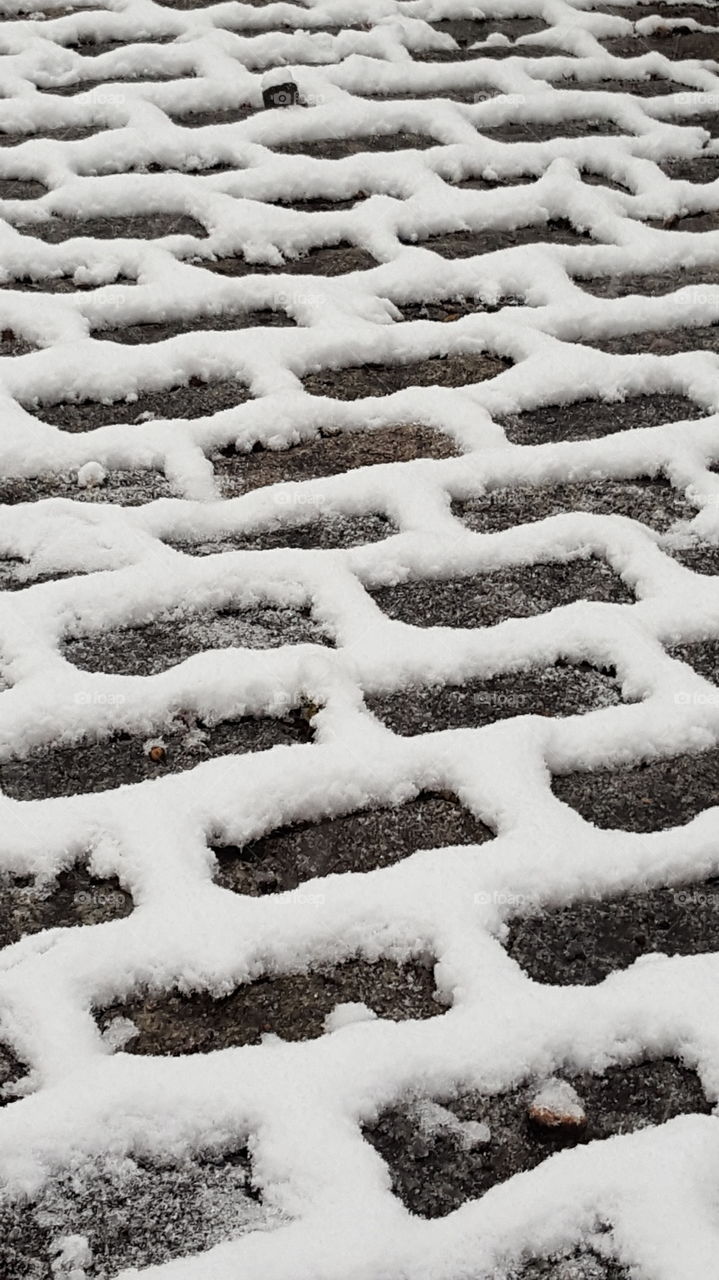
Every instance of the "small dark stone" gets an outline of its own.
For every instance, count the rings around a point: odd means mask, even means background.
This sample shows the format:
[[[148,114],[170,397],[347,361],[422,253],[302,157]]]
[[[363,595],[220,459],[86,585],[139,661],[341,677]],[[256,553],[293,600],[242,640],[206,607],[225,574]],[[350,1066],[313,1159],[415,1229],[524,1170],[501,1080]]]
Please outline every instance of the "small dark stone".
[[[264,89],[262,93],[263,104],[266,109],[292,107],[300,104],[299,88],[293,81],[288,81]]]

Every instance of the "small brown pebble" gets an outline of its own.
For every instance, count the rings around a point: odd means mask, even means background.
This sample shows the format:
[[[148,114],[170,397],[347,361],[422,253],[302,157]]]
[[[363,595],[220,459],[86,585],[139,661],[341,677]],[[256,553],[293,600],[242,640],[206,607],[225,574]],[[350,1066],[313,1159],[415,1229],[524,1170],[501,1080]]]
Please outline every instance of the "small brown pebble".
[[[528,1117],[533,1124],[544,1129],[555,1131],[575,1132],[586,1125],[586,1115],[581,1101],[575,1090],[566,1080],[553,1079],[546,1082],[533,1097],[528,1108]]]
[[[153,762],[158,763],[163,762],[166,758],[166,750],[163,746],[155,744],[151,747],[148,753],[149,757]]]

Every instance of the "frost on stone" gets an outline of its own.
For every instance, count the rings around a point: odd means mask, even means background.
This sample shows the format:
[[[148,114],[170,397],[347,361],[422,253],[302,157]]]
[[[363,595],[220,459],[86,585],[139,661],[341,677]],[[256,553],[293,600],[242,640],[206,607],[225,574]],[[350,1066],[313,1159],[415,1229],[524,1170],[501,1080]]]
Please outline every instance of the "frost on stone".
[[[420,1131],[425,1138],[433,1138],[439,1135],[447,1135],[464,1150],[471,1150],[475,1147],[485,1145],[491,1141],[491,1133],[489,1125],[485,1122],[473,1120],[461,1121],[450,1109],[428,1099],[421,1099],[412,1109]]]
[[[555,1077],[546,1081],[534,1095],[529,1103],[528,1112],[530,1119],[536,1124],[549,1129],[561,1129],[582,1128],[586,1122],[586,1116],[582,1102],[576,1090],[568,1081]]]
[[[324,1031],[331,1032],[339,1030],[343,1027],[356,1023],[370,1021],[377,1018],[377,1014],[362,1001],[338,1003],[335,1007],[324,1019]]]

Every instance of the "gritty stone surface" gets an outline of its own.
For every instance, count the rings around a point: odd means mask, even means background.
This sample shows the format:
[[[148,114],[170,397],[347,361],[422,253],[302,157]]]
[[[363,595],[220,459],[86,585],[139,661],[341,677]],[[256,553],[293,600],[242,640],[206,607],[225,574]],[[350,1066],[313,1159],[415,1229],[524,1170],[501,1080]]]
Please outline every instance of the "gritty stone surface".
[[[496,488],[464,502],[454,502],[452,511],[470,529],[482,533],[495,532],[570,512],[587,512],[603,515],[619,515],[640,521],[663,533],[676,521],[692,519],[696,511],[665,477],[644,477],[628,480],[603,479],[531,486],[521,485]]]
[[[313,550],[348,548],[382,540],[396,532],[398,528],[384,515],[371,513],[350,516],[332,515],[301,524],[280,524],[252,533],[242,533],[220,536],[195,542],[177,539],[164,539],[171,545],[188,554],[203,556],[238,550],[267,550],[292,547]]]
[[[145,322],[119,327],[92,330],[91,336],[101,340],[122,343],[126,345],[136,345],[162,341],[182,334],[209,331],[234,331],[258,326],[269,327],[285,327],[294,326],[295,322],[283,309],[269,309],[236,311],[213,314],[207,313],[156,323]]]
[[[369,152],[379,152],[409,150],[422,150],[438,145],[437,139],[425,135],[409,133],[395,133],[367,134],[357,137],[327,137],[319,139],[298,140],[294,142],[272,147],[273,151],[282,154],[297,154],[324,159],[337,159]]]
[[[430,236],[422,240],[412,241],[426,249],[430,249],[446,258],[453,259],[468,257],[522,245],[546,242],[550,243],[573,244],[590,242],[591,238],[587,233],[576,230],[566,219],[558,220],[510,229],[485,228],[480,231],[465,230]]]
[[[613,603],[633,603],[633,597],[621,579],[605,561],[591,557],[531,564],[519,564],[466,577],[449,579],[416,579],[370,590],[377,605],[392,619],[417,626],[479,627],[495,625],[509,618],[530,617],[579,600],[589,600]]]
[[[101,878],[91,875],[84,864],[78,863],[59,873],[55,880],[35,882],[31,877],[0,876],[0,947],[5,947],[19,941],[22,937],[55,927],[71,927],[103,923],[129,915],[133,908],[132,896],[122,889],[117,877]]]
[[[585,819],[601,829],[617,829],[638,832],[649,832],[683,826],[706,809],[719,804],[719,748],[701,752],[662,758],[637,765],[575,772],[553,777],[552,788],[558,799],[574,808]]]
[[[719,28],[714,32],[694,32],[689,30],[672,34],[669,29],[665,33],[657,33],[651,36],[636,34],[630,36],[613,39],[602,39],[601,43],[608,52],[617,57],[630,58],[640,57],[650,52],[657,52],[672,60],[700,59],[709,61],[716,60],[719,55]]]
[[[460,845],[481,844],[491,839],[493,833],[451,794],[425,791],[404,804],[381,808],[370,808],[314,822],[302,822],[279,828],[242,846],[221,843],[212,845],[219,865],[214,881],[226,890],[255,896],[291,890],[310,880],[328,875],[365,872],[392,865],[420,850]]]
[[[715,639],[704,639],[670,647],[669,651],[672,656],[686,662],[700,675],[710,681],[715,683],[719,682],[719,641]],[[705,698],[709,704],[719,705],[719,689],[714,694],[708,693]]]
[[[46,186],[38,180],[18,177],[0,177],[0,199],[35,199],[44,196],[47,192]]]
[[[678,270],[649,274],[630,273],[622,275],[576,279],[582,289],[596,297],[609,298],[623,297],[633,294],[641,294],[651,296],[665,295],[688,286],[699,288],[719,284],[719,267],[706,266],[697,268],[683,267]]]
[[[165,112],[174,123],[186,128],[197,128],[213,125],[239,123],[256,113],[259,108],[249,103],[245,102],[235,106],[215,109],[201,109],[195,110],[187,106],[174,110],[165,107]]]
[[[468,176],[458,181],[445,180],[450,186],[463,190],[476,190],[481,191],[503,189],[520,185],[526,185],[537,180],[540,174],[530,173],[525,173],[502,177],[486,177],[481,174]]]
[[[70,432],[83,432],[114,423],[141,423],[149,420],[169,418],[197,418],[211,415],[243,403],[250,397],[246,387],[233,378],[209,382],[193,377],[188,384],[138,394],[136,399],[115,402],[107,404],[92,400],[59,402],[54,404],[26,404],[26,408],[46,423],[50,423]]]
[[[77,237],[88,237],[96,239],[115,239],[122,237],[141,239],[156,239],[171,235],[190,235],[204,238],[207,234],[206,229],[194,219],[179,212],[165,212],[159,211],[150,214],[124,217],[101,217],[82,219],[67,219],[53,218],[48,221],[22,225],[16,224],[18,230],[49,243],[58,243]]]
[[[679,327],[671,329],[636,332],[613,337],[589,338],[589,345],[605,352],[616,354],[650,353],[657,355],[670,355],[682,352],[719,352],[719,324],[707,326],[698,326],[689,328]]]
[[[312,249],[300,257],[286,259],[279,265],[274,266],[265,262],[250,262],[241,256],[230,256],[212,260],[205,260],[195,264],[216,274],[233,277],[257,274],[317,275],[331,277],[372,268],[377,265],[376,259],[366,250],[344,240],[333,246],[323,246]]]
[[[593,898],[515,918],[511,923],[506,946],[508,952],[533,981],[557,985],[586,985],[599,982],[616,970],[626,968],[641,956],[654,952],[666,955],[706,954],[719,950],[719,879],[715,878],[703,882],[645,889],[606,898]]]
[[[52,1175],[33,1199],[14,1201],[5,1195],[0,1201],[0,1270],[7,1280],[58,1280],[68,1273],[57,1271],[55,1242],[67,1235],[85,1236],[91,1252],[91,1262],[71,1274],[83,1280],[106,1280],[129,1268],[144,1268],[203,1251],[252,1230],[265,1229],[279,1220],[264,1209],[252,1180],[248,1150],[206,1152],[194,1158],[163,1161],[144,1156],[106,1157],[78,1162]]]
[[[118,275],[113,279],[106,279],[102,284],[85,282],[74,275],[59,274],[42,277],[36,277],[27,275],[10,278],[0,284],[0,289],[6,289],[16,291],[44,293],[63,293],[86,292],[110,284],[135,285],[137,280],[124,275]]]
[[[553,82],[555,88],[576,91],[627,93],[634,96],[645,97],[663,96],[686,91],[686,86],[668,78],[658,75],[644,78],[618,79],[614,78],[587,80],[583,79],[565,78]]]
[[[613,672],[605,673],[587,664],[558,664],[461,683],[408,688],[390,694],[366,695],[365,700],[370,710],[391,730],[404,736],[451,729],[476,728],[520,715],[569,716],[615,705],[623,700]]]
[[[490,354],[471,352],[465,354],[439,355],[402,364],[388,365],[370,363],[334,370],[326,370],[306,375],[302,382],[305,390],[314,395],[329,396],[345,401],[368,397],[385,396],[406,388],[430,386],[455,387],[473,384],[496,376],[510,366],[510,361]]]
[[[576,137],[615,136],[628,131],[620,129],[614,122],[604,117],[589,116],[574,120],[568,119],[554,121],[526,120],[509,121],[497,126],[480,126],[480,131],[483,136],[506,142],[539,142],[551,140],[555,138]]]
[[[499,419],[508,439],[515,444],[535,445],[547,442],[593,439],[627,430],[647,428],[703,416],[706,412],[688,398],[674,394],[652,394],[630,397],[621,402],[594,400],[583,400],[564,405],[551,405]]]
[[[12,1102],[18,1096],[14,1087],[27,1073],[27,1067],[16,1055],[4,1037],[0,1041],[0,1109]]]
[[[649,226],[654,229],[687,232],[693,233],[719,230],[719,210],[689,215],[676,215],[663,219],[645,219],[643,225]],[[704,272],[708,278],[702,282],[710,283],[717,270],[708,264],[707,266],[693,269],[698,277]],[[719,168],[719,157],[717,164]]]
[[[701,155],[691,158],[680,158],[661,161],[657,161],[658,167],[670,178],[704,185],[714,181],[717,173],[717,155]]]
[[[532,1125],[527,1116],[527,1106],[541,1081],[528,1082],[513,1091],[494,1095],[473,1091],[442,1102],[460,1121],[477,1121],[489,1125],[491,1137],[488,1143],[463,1145],[451,1131],[424,1136],[419,1125],[416,1100],[387,1110],[373,1126],[365,1128],[365,1136],[389,1165],[393,1190],[410,1212],[425,1218],[442,1217],[517,1174],[532,1169],[559,1150],[661,1124],[680,1114],[709,1114],[711,1109],[695,1073],[674,1059],[662,1059],[626,1067],[612,1066],[602,1075],[561,1073],[576,1089],[585,1106],[588,1123],[583,1129],[549,1129]]]
[[[330,640],[322,628],[312,620],[309,609],[282,608],[264,603],[242,609],[228,608],[214,613],[182,609],[141,626],[116,628],[65,640],[61,648],[67,659],[82,670],[126,675],[158,673],[196,654],[210,650],[234,647],[251,648],[274,648],[287,644],[310,643],[329,644]]]
[[[216,481],[223,497],[233,497],[250,490],[281,482],[306,480],[337,474],[361,467],[426,458],[440,459],[457,456],[458,450],[450,438],[428,427],[410,423],[367,431],[348,431],[316,438],[283,450],[271,450],[255,446],[251,452],[237,452],[231,447],[213,460]]]
[[[126,1053],[174,1056],[211,1051],[234,1046],[259,1043],[266,1032],[290,1041],[307,1040],[324,1034],[324,1019],[337,1004],[363,1002],[379,1016],[398,1020],[430,1018],[444,1012],[435,989],[432,962],[409,961],[404,963],[382,959],[372,961],[360,958],[327,968],[318,968],[306,973],[272,974],[241,984],[229,995],[215,999],[209,994],[151,993],[101,1010],[100,1023],[105,1026],[115,1016],[127,1017],[137,1026],[139,1034],[127,1042]],[[322,909],[324,897],[320,894],[305,894],[305,901],[296,904],[296,910]]]
[[[719,575],[719,546],[708,543],[697,543],[685,548],[670,549],[674,558],[687,568],[694,572],[709,575]]]
[[[157,471],[125,470],[107,471],[106,479],[101,485],[83,488],[78,483],[76,473],[37,476],[28,478],[8,477],[0,478],[0,503],[11,505],[59,497],[82,502],[105,502],[116,503],[126,506],[135,506],[161,498],[171,496],[171,490],[164,476]]]
[[[30,340],[25,338],[9,328],[0,329],[0,356],[16,356],[30,353],[34,350],[38,349],[35,343]]]
[[[41,126],[34,132],[11,132],[0,129],[0,147],[16,146],[30,139],[37,138],[59,141],[77,141],[93,136],[109,126],[99,122],[88,125],[66,125],[51,129]]]
[[[69,577],[70,573],[62,571],[37,573],[32,570],[28,562],[19,557],[1,557],[0,562],[0,591],[18,591],[30,586],[49,581],[55,581]],[[81,570],[76,572],[85,572]]]
[[[426,302],[399,302],[403,321],[429,320],[444,323],[453,321],[478,312],[493,313],[507,306],[525,305],[525,298],[520,295],[503,295],[494,302],[486,301],[480,298],[454,297],[440,301]]]
[[[60,97],[71,97],[98,88],[104,88],[108,82],[112,84],[111,95],[114,102],[124,101],[120,87],[125,84],[134,85],[148,83],[161,83],[178,79],[177,72],[149,67],[145,69],[138,69],[136,74],[104,77],[100,75],[61,83],[40,84],[36,86],[40,93]]]
[[[0,760],[0,789],[15,799],[24,800],[98,792],[161,777],[193,768],[207,760],[227,755],[266,750],[274,746],[310,742],[312,731],[306,715],[298,708],[281,717],[247,716],[210,726],[197,721],[192,715],[178,716],[168,725],[154,726],[153,731],[165,743],[165,756],[159,761],[152,760],[145,746],[149,733],[121,733],[96,740],[83,739],[76,743],[39,748],[28,755]]]

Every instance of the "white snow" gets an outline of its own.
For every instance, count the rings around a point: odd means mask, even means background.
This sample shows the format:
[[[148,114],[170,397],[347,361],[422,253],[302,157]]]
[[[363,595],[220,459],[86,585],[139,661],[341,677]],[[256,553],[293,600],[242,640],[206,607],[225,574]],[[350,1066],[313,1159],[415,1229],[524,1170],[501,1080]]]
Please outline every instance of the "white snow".
[[[597,39],[628,32],[628,22],[555,0],[481,0],[491,16],[541,16],[553,29],[544,56],[414,63],[408,52],[453,45],[426,22],[479,12],[473,0],[353,0],[349,28],[347,2],[166,8],[147,0],[127,0],[120,8],[1,23],[0,129],[107,123],[107,131],[79,141],[32,139],[0,150],[0,177],[36,178],[50,188],[38,201],[0,201],[0,277],[74,275],[77,293],[2,290],[3,326],[38,343],[38,352],[0,359],[0,465],[4,477],[68,472],[82,489],[120,467],[164,470],[176,497],[135,508],[57,499],[0,508],[0,554],[74,576],[0,596],[0,751],[6,754],[117,728],[140,731],[151,748],[181,707],[210,720],[242,712],[280,714],[303,696],[319,704],[316,743],[206,761],[190,772],[104,793],[23,804],[0,796],[0,866],[17,874],[51,876],[82,854],[132,892],[137,910],[117,922],[32,936],[0,954],[2,1025],[31,1072],[0,1117],[0,1175],[12,1194],[27,1194],[77,1159],[142,1150],[172,1155],[251,1136],[257,1174],[277,1222],[197,1256],[143,1271],[143,1280],[395,1280],[454,1280],[585,1239],[601,1219],[611,1220],[617,1254],[652,1280],[715,1280],[718,1245],[716,1116],[694,1116],[560,1154],[440,1220],[413,1219],[390,1193],[386,1169],[358,1127],[391,1102],[468,1087],[494,1092],[527,1077],[677,1052],[695,1067],[712,1102],[719,1093],[718,956],[654,957],[589,988],[535,986],[504,953],[501,931],[517,900],[543,904],[719,873],[719,810],[708,811],[681,829],[641,835],[595,829],[551,795],[548,771],[647,759],[719,742],[719,710],[710,684],[664,652],[665,641],[719,635],[719,586],[672,561],[660,536],[622,516],[565,515],[486,536],[468,532],[450,513],[450,501],[504,485],[664,472],[697,508],[694,520],[670,536],[719,540],[719,358],[713,354],[610,356],[580,341],[648,327],[709,325],[719,320],[719,286],[688,287],[666,296],[600,300],[580,290],[574,274],[719,266],[719,233],[649,230],[640,220],[719,208],[719,177],[703,186],[666,179],[656,164],[670,156],[717,155],[719,144],[691,122],[719,95],[718,65],[641,53],[631,73],[675,78],[683,92],[651,99],[571,88],[573,81],[618,77],[624,67]],[[357,956],[432,954],[446,1006],[421,1023],[369,1019],[339,1005],[321,1038],[291,1045],[268,1035],[260,1045],[173,1060],[117,1053],[127,1026],[101,1036],[90,1010],[148,984],[221,992],[239,980]],[[229,894],[213,883],[209,844],[218,829],[238,845],[281,825],[409,798],[428,785],[453,790],[498,836],[483,847],[423,850],[399,865],[255,899]],[[397,738],[365,712],[361,694],[432,678],[489,675],[563,657],[612,664],[634,704],[563,719],[525,716],[479,729]],[[385,620],[364,586],[579,555],[604,554],[638,596],[634,606],[582,603],[484,630],[415,629]],[[204,653],[154,677],[89,676],[63,660],[59,639],[145,619],[191,600],[197,609],[247,600],[311,605],[338,645]],[[461,457],[400,463],[221,499],[207,456],[222,445],[285,447],[321,433],[417,423],[443,430],[462,449]],[[707,416],[585,442],[513,447],[495,419],[518,408],[655,391],[692,394]],[[512,357],[515,365],[487,383],[342,402],[309,396],[300,379],[317,368],[483,349]],[[253,399],[207,419],[150,421],[67,434],[29,414],[26,406],[67,398],[128,399],[199,376],[246,379]],[[260,529],[307,513],[387,512],[401,531],[386,541],[345,551],[236,552],[193,559],[169,548],[163,539]],[[20,216],[147,214],[155,210],[196,217],[208,234],[41,243],[15,230]],[[285,304],[298,326],[184,334],[154,346],[108,345],[89,331],[110,326]],[[419,243],[427,233],[542,223],[559,217],[592,233],[587,245],[537,244],[449,262]],[[342,278],[257,273],[233,280],[203,270],[200,259],[243,251],[257,264],[277,263],[345,238],[375,254],[377,267]],[[313,105],[196,129],[173,123],[166,111],[260,103],[264,75],[278,67]],[[431,135],[432,148],[327,159],[272,152],[282,142],[398,130]],[[509,119],[570,120],[590,114],[616,123],[618,135],[505,144],[480,131]],[[450,323],[398,321],[398,306],[458,293],[521,303]],[[70,42],[89,33],[101,40],[168,34],[175,40],[81,57]],[[350,210],[308,215],[268,201],[370,193]],[[479,174],[532,177],[531,183],[488,191],[462,190],[451,183]],[[79,1241],[61,1243],[62,1280],[77,1280],[88,1262]],[[36,89],[96,74],[103,83],[77,96],[53,97]],[[584,165],[623,184],[625,191],[581,183]],[[384,88],[423,96],[382,102],[360,96]],[[449,87],[477,90],[471,105],[441,97]],[[174,79],[121,81],[150,67]],[[460,1140],[487,1141],[479,1121]]]
[[[565,1117],[569,1120],[576,1123],[582,1123],[586,1117],[582,1101],[574,1087],[567,1081],[560,1078],[551,1078],[544,1083],[531,1099],[530,1108],[531,1112],[546,1112],[549,1116]]]

